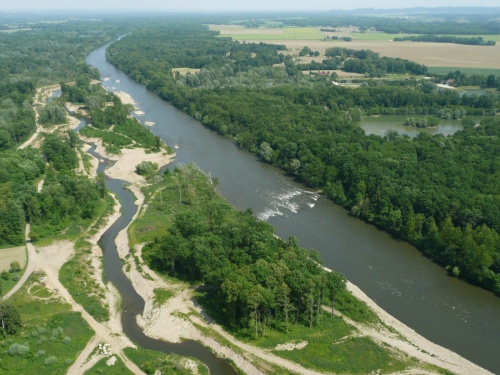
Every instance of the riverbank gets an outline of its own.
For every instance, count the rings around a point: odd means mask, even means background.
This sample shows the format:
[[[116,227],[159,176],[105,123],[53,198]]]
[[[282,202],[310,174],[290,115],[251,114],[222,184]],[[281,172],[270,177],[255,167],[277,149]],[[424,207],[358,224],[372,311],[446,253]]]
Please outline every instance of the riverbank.
[[[130,268],[126,273],[137,291],[146,300],[146,306],[142,317],[139,317],[139,323],[148,336],[177,343],[183,338],[195,339],[222,355],[232,359],[245,373],[256,374],[265,372],[251,363],[262,361],[299,373],[312,374],[319,373],[304,368],[297,364],[276,356],[268,351],[243,343],[225,332],[217,325],[199,318],[204,314],[194,302],[191,290],[183,284],[166,282],[145,266],[142,262],[140,245],[131,253],[126,227],[116,238],[119,254]],[[385,342],[397,350],[424,362],[433,364],[459,374],[485,374],[489,373],[459,356],[453,357],[449,352],[437,352],[435,347],[427,346],[426,340],[420,336],[411,336],[411,332],[401,332],[405,327],[389,315],[384,316],[380,308],[376,312],[381,320],[390,327],[385,331],[380,327],[375,328],[355,326],[362,334],[372,338],[377,342]],[[96,152],[102,157],[108,157],[115,162],[106,172],[108,176],[129,182],[129,189],[136,195],[138,208],[133,220],[143,214],[147,207],[144,203],[146,199],[139,188],[145,184],[145,179],[135,174],[135,165],[144,160],[140,158],[154,157],[150,154],[143,154],[137,150],[125,150],[122,155],[107,155],[101,142],[96,140]],[[155,291],[159,288],[171,290],[176,294],[164,305],[158,307],[155,303]],[[211,329],[230,343],[236,350],[220,344],[212,338],[205,336],[194,324]],[[349,283],[349,290],[375,310],[375,304],[359,290]],[[168,163],[162,157],[158,157],[157,164]],[[135,256],[139,260],[141,269],[135,263]],[[249,356],[255,359],[251,362],[244,358]],[[193,311],[197,313],[197,317],[189,316]],[[394,329],[399,334],[393,334]],[[387,337],[392,340],[389,344]],[[147,159],[152,161],[157,159]]]

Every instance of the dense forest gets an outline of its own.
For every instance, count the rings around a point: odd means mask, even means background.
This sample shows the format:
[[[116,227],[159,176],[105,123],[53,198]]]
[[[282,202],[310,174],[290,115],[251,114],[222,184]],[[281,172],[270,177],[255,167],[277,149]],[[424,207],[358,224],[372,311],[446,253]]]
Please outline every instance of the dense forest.
[[[212,304],[218,306],[218,313],[233,329],[245,329],[249,335],[264,336],[268,327],[288,332],[289,324],[300,323],[310,327],[319,324],[324,313],[322,306],[327,300],[329,305],[339,299],[349,298],[345,288],[345,278],[336,272],[326,272],[320,264],[316,253],[300,248],[295,238],[284,241],[274,236],[274,229],[271,225],[257,220],[250,210],[237,211],[217,195],[210,179],[192,166],[186,166],[166,175],[167,188],[163,192],[168,204],[177,206],[168,210],[176,212],[168,224],[168,235],[157,238],[144,249],[144,258],[155,270],[191,281],[202,282],[212,288],[211,296]]]
[[[452,137],[432,136],[423,133],[413,139],[390,132],[385,137],[367,136],[355,123],[363,114],[437,115],[441,113],[494,114],[499,105],[497,96],[462,96],[450,91],[438,92],[424,84],[393,86],[369,86],[354,90],[331,85],[326,77],[301,77],[299,86],[294,83],[300,69],[291,61],[285,60],[282,67],[264,66],[280,59],[279,49],[262,44],[238,43],[222,38],[200,26],[171,24],[131,34],[109,47],[107,56],[110,61],[137,81],[218,132],[236,138],[239,145],[260,155],[262,159],[282,168],[308,185],[319,189],[336,202],[350,209],[351,213],[411,242],[450,271],[495,292],[500,294],[499,187],[499,118],[484,119],[479,127],[467,118],[463,120],[464,130]],[[254,84],[251,78],[263,67],[270,73],[266,85]],[[173,73],[171,68],[185,67],[201,69],[189,79]],[[231,84],[211,76],[216,71],[234,79]],[[235,52],[243,49],[254,54],[241,60]],[[206,64],[202,66],[201,55]]]
[[[32,135],[35,130],[35,109],[40,111],[40,123],[48,125],[66,123],[66,112],[60,103],[52,103],[42,108],[33,107],[37,87],[62,82],[78,81],[81,76],[88,81],[92,78],[98,78],[98,73],[84,62],[86,55],[93,49],[119,35],[120,26],[116,23],[97,23],[93,21],[81,21],[41,22],[39,18],[25,24],[6,17],[6,22],[14,22],[15,26],[8,24],[3,25],[12,32],[0,34],[2,49],[0,62],[0,247],[24,244],[24,224],[29,221],[32,225],[31,236],[34,241],[54,234],[80,220],[85,220],[95,216],[103,193],[102,183],[75,174],[74,170],[77,165],[76,140],[73,133],[52,134],[45,136],[40,149],[14,149]],[[41,178],[46,178],[41,193],[37,193],[36,186]]]

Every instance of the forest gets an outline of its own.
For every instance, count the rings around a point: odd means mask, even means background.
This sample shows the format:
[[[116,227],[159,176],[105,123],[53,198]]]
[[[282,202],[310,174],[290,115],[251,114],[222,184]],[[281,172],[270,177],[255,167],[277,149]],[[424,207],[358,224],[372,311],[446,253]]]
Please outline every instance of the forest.
[[[26,222],[32,223],[31,236],[34,241],[53,235],[76,221],[89,219],[96,214],[102,195],[102,188],[97,181],[92,181],[85,177],[75,175],[74,170],[77,162],[76,141],[72,133],[47,135],[39,150],[30,148],[22,150],[15,149],[35,132],[35,110],[40,110],[40,123],[48,126],[66,121],[66,112],[61,105],[53,103],[41,109],[33,105],[37,87],[64,82],[77,81],[82,75],[86,81],[98,77],[98,73],[84,62],[86,55],[93,49],[119,35],[120,25],[116,23],[94,25],[91,32],[87,22],[79,21],[55,23],[46,23],[38,21],[29,24],[30,29],[9,33],[0,33],[0,42],[3,46],[0,63],[0,247],[8,247],[24,243],[24,227]],[[37,195],[36,184],[45,177],[44,186],[41,193]]]
[[[237,211],[217,195],[211,180],[193,166],[185,166],[163,176],[168,185],[163,193],[174,211],[173,218],[167,223],[169,235],[157,238],[144,249],[144,257],[153,269],[186,280],[204,283],[212,288],[211,296],[212,304],[218,306],[218,315],[232,328],[246,331],[249,336],[265,336],[268,327],[288,332],[290,325],[298,323],[311,327],[320,323],[324,312],[322,306],[327,300],[334,310],[337,297],[343,300],[349,296],[345,292],[345,279],[341,274],[324,270],[316,253],[300,248],[295,238],[284,241],[274,236],[272,226],[256,219],[251,210]]]
[[[433,136],[423,133],[412,139],[390,131],[385,137],[367,136],[355,123],[363,115],[386,114],[420,115],[459,114],[493,115],[499,108],[498,96],[462,96],[450,91],[440,92],[431,86],[413,81],[411,85],[368,85],[356,90],[332,85],[325,77],[300,75],[298,66],[281,56],[278,47],[274,49],[262,43],[258,44],[233,42],[199,26],[173,23],[134,33],[111,45],[106,55],[109,61],[164,99],[190,114],[215,131],[235,138],[239,146],[257,153],[265,161],[280,167],[309,186],[319,189],[331,199],[349,209],[352,214],[412,243],[453,274],[500,294],[499,187],[499,118],[484,118],[479,126],[467,118],[463,120],[464,130],[451,137]],[[171,69],[178,67],[199,68],[200,72],[184,76],[172,73]],[[251,58],[239,59],[242,51],[253,52]],[[268,65],[283,59],[282,67]]]

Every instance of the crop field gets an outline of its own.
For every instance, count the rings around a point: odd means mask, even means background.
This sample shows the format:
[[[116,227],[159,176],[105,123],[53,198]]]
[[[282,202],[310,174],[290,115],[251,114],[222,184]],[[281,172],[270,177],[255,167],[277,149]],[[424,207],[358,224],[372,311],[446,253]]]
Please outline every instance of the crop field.
[[[430,67],[428,72],[435,74],[445,74],[459,70],[463,73],[470,75],[475,75],[473,74],[482,75],[488,75],[492,74],[496,76],[496,77],[500,77],[500,64],[498,69],[478,68],[471,68],[449,67]]]
[[[269,28],[248,29],[241,26],[229,25],[210,25],[210,29],[220,31],[222,36],[229,36],[236,40],[280,44],[285,44],[290,54],[296,54],[305,46],[320,52],[321,56],[315,58],[318,62],[324,54],[326,49],[332,47],[341,47],[359,50],[368,49],[377,52],[382,56],[397,57],[414,61],[430,67],[456,67],[453,69],[500,69],[500,42],[495,46],[477,46],[446,43],[416,42],[405,41],[396,43],[392,41],[396,34],[389,34],[378,32],[356,33],[354,29],[341,29],[337,32],[322,33],[318,28]],[[354,41],[348,42],[337,40],[324,40],[326,35],[351,36]],[[500,35],[483,35],[482,39],[500,41]],[[407,34],[398,34],[399,37]]]
[[[231,37],[236,40],[255,41],[279,40],[283,41],[288,40],[322,40],[326,35],[317,28],[310,27],[308,28],[298,28],[293,27],[287,28],[246,28],[242,26],[234,25],[209,25],[209,29],[220,31],[221,36],[227,37]]]
[[[25,265],[27,256],[26,255],[26,246],[19,246],[19,247],[0,249],[0,272],[6,270],[4,271],[9,271],[10,266],[11,262],[18,261],[22,269]]]

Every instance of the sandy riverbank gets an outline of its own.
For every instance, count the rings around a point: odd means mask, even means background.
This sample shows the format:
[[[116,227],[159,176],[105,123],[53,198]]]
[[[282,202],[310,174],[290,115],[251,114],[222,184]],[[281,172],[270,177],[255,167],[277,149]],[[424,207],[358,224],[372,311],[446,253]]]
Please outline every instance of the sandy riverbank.
[[[148,336],[172,342],[178,342],[183,338],[198,340],[218,353],[233,359],[241,368],[245,368],[248,373],[255,374],[262,373],[247,360],[232,350],[217,343],[212,339],[202,335],[189,320],[179,318],[178,313],[187,314],[191,311],[203,312],[195,305],[192,299],[192,293],[186,286],[167,284],[145,265],[141,264],[143,269],[153,280],[146,279],[132,263],[130,270],[127,274],[136,289],[146,302],[144,313],[138,320],[140,325]],[[455,353],[429,341],[387,313],[351,282],[347,284],[348,289],[354,296],[367,304],[378,316],[384,324],[376,327],[366,326],[350,322],[358,331],[360,335],[369,337],[383,346],[387,345],[397,352],[402,352],[423,362],[439,366],[457,374],[492,374]],[[276,356],[262,349],[244,344],[225,332],[215,324],[206,322],[196,318],[191,318],[198,324],[211,328],[231,342],[235,346],[252,356],[280,366],[289,370],[305,374],[314,374],[318,372],[303,368],[299,365]],[[177,290],[177,294],[161,307],[155,306],[154,301],[154,288],[161,288]],[[120,257],[125,258],[130,252],[126,228],[116,238]],[[136,216],[140,215],[144,201],[144,197],[138,188],[131,185],[132,192],[136,195],[138,208]],[[127,173],[118,168],[113,173],[113,178],[128,179]],[[140,259],[141,247],[136,249]]]
[[[172,342],[179,342],[182,338],[198,340],[221,355],[231,358],[250,375],[263,373],[249,361],[231,349],[221,345],[211,338],[204,336],[190,321],[179,317],[179,313],[187,314],[191,311],[201,312],[200,308],[193,303],[191,290],[185,286],[168,284],[142,263],[143,271],[139,272],[133,261],[127,274],[137,291],[147,301],[143,315],[138,317],[138,322],[148,336]],[[402,352],[423,362],[439,366],[457,374],[491,374],[458,355],[429,341],[387,313],[352,283],[348,283],[348,289],[353,295],[367,304],[386,326],[369,327],[349,322],[359,330],[361,335],[367,336],[382,345],[388,345],[396,351]],[[145,200],[139,186],[145,181],[134,172],[136,164],[143,160],[168,163],[170,158],[163,159],[164,156],[146,154],[141,150],[125,150],[122,156],[110,156],[118,161],[105,172],[108,176],[130,182],[129,189],[136,195],[138,210],[133,220],[140,215]],[[285,360],[259,348],[244,344],[222,330],[219,326],[196,319],[196,323],[211,328],[231,342],[235,346],[252,356],[302,374],[317,374],[317,372],[306,369],[295,363]],[[176,295],[160,307],[154,305],[154,288],[177,290]],[[121,259],[125,259],[130,252],[127,227],[115,238]],[[105,152],[101,144],[96,149],[97,153]],[[148,274],[150,278],[144,278],[144,272]],[[140,254],[141,248],[135,250]],[[397,334],[387,327],[392,328]]]
[[[117,235],[116,241],[120,258],[129,260],[130,268],[126,274],[131,280],[136,290],[144,299],[146,303],[143,315],[138,317],[138,322],[148,336],[172,342],[180,342],[182,338],[197,340],[209,347],[221,356],[229,357],[248,374],[259,374],[264,373],[247,358],[259,358],[266,362],[275,364],[290,371],[306,374],[318,374],[318,372],[304,368],[296,363],[288,361],[265,350],[242,343],[224,331],[217,325],[212,322],[207,322],[195,317],[188,319],[181,318],[178,313],[187,314],[194,310],[202,315],[201,309],[193,302],[191,290],[186,285],[167,283],[142,263],[141,247],[135,249],[141,262],[142,272],[137,269],[132,257],[128,257],[130,251],[127,227]],[[457,374],[492,374],[462,357],[429,341],[387,313],[352,283],[348,283],[348,290],[356,297],[367,304],[378,316],[384,325],[371,327],[349,322],[358,330],[360,335],[369,337],[383,346],[388,346],[396,352],[404,353],[421,361],[441,367]],[[161,153],[146,154],[143,149],[124,149],[120,155],[110,155],[106,153],[101,140],[95,139],[84,139],[96,143],[96,153],[114,162],[105,172],[109,177],[126,181],[130,184],[129,188],[137,198],[136,204],[138,208],[133,221],[147,208],[144,204],[145,197],[139,188],[147,182],[135,172],[135,166],[143,161],[157,162],[160,167],[171,162],[174,156]],[[205,336],[194,326],[193,322],[212,329],[247,354],[243,356],[231,349],[218,343],[214,339]],[[154,292],[155,288],[174,290],[176,294],[160,307],[154,304]],[[117,94],[124,103],[135,104],[129,94],[118,92]],[[404,373],[427,373],[419,369],[409,369]]]

